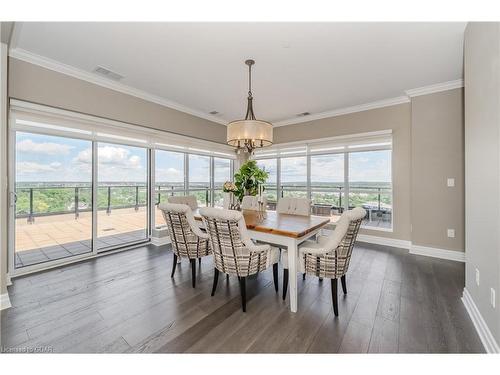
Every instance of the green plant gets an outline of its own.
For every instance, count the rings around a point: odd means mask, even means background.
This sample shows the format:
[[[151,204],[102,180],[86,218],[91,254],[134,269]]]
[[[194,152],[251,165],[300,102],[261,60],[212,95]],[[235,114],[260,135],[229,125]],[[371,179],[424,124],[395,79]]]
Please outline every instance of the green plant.
[[[249,160],[242,165],[239,170],[234,176],[237,189],[235,193],[236,197],[239,199],[240,203],[245,195],[250,195],[254,196],[258,194],[258,188],[260,184],[264,184],[268,177],[268,173],[264,170],[259,168],[255,160]]]

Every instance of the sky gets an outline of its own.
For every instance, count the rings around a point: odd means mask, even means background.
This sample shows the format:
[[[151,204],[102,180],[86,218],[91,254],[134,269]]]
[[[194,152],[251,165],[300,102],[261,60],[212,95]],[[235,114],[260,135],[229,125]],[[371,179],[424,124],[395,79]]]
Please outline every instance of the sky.
[[[92,145],[90,141],[53,136],[18,132],[16,140],[16,182],[91,182],[92,170]],[[143,148],[105,143],[100,142],[98,146],[98,181],[103,182],[127,182],[146,183],[147,177],[147,152]],[[182,153],[160,151],[156,152],[156,181],[182,183],[184,179],[184,157]],[[210,177],[209,168],[209,157],[194,155],[190,155],[190,180],[196,182],[209,182]],[[222,183],[230,179],[230,162],[226,159],[215,158],[215,181]]]
[[[377,151],[355,152],[350,153],[349,166],[349,178],[350,182],[391,182],[391,150]],[[343,182],[344,178],[344,154],[332,154],[332,155],[311,156],[311,182]],[[307,176],[307,167],[306,157],[300,157],[281,158],[281,182],[284,184],[294,182],[306,182]],[[270,173],[268,183],[276,183],[276,159],[264,159],[257,162],[259,166]]]
[[[91,182],[91,171],[92,153],[90,141],[53,136],[18,132],[16,140],[16,182]],[[104,143],[100,142],[98,148],[99,161],[98,168],[98,178],[100,182],[126,182],[147,183],[147,152],[144,148]],[[391,182],[391,151],[350,152],[349,167],[350,182]],[[343,182],[343,153],[324,156],[312,156],[311,161],[311,182]],[[184,158],[182,153],[163,151],[157,151],[156,156],[156,181],[182,183],[184,179]],[[306,157],[292,157],[281,159],[281,183],[306,182]],[[189,155],[189,181],[208,184],[210,180],[209,165],[209,156]],[[230,179],[230,162],[226,159],[215,158],[215,181],[218,186]],[[276,183],[276,160],[259,160],[258,164],[270,173],[269,183]]]

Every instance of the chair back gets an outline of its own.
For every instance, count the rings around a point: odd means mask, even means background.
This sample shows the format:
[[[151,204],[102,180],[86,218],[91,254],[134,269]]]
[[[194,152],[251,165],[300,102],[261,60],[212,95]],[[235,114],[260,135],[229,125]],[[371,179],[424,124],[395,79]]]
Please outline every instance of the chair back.
[[[336,228],[325,243],[324,248],[331,251],[321,258],[314,254],[305,254],[305,268],[306,272],[315,274],[320,277],[331,278],[338,278],[344,275],[348,269],[352,252],[359,230],[361,224],[366,215],[366,211],[362,207],[357,207],[352,210],[345,211],[337,223]]]
[[[259,197],[257,196],[244,196],[240,207],[241,207],[242,210],[249,210],[258,211],[259,209],[259,205],[258,201]],[[267,203],[267,199],[264,195],[262,198],[263,202],[263,206],[265,210]]]
[[[202,246],[202,242],[207,240],[207,235],[200,230],[195,221],[191,208],[187,204],[161,203],[158,207],[162,212],[170,238],[173,252],[180,258],[185,257],[193,259],[208,255],[206,246]]]
[[[232,210],[226,210],[206,207],[200,209],[200,213],[203,219],[214,257],[215,267],[221,272],[242,277],[245,277],[265,268],[267,260],[267,253],[259,253],[255,255],[248,248],[252,243],[247,231],[245,221],[241,212]]]
[[[310,199],[306,198],[283,197],[278,200],[276,211],[279,213],[289,214],[296,215],[301,215],[306,216],[310,215],[311,205]]]
[[[198,209],[198,203],[196,197],[192,195],[188,196],[169,196],[168,198],[168,202],[171,203],[188,205],[193,211],[197,209]]]

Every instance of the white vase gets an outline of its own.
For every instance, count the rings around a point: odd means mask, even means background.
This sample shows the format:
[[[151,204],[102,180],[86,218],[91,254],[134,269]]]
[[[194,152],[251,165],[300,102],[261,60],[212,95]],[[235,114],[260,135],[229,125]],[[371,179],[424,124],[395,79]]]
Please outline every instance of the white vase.
[[[223,192],[223,209],[230,209],[231,204],[233,200],[232,195],[233,197],[233,193],[229,192]]]

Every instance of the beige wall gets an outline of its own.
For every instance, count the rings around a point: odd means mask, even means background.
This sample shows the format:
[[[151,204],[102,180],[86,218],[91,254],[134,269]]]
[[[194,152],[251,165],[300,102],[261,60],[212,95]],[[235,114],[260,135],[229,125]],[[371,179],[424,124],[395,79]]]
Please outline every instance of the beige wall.
[[[274,137],[276,143],[280,143],[337,136],[381,130],[393,129],[393,155],[392,159],[393,181],[393,205],[394,209],[393,232],[387,232],[363,229],[362,233],[383,237],[387,237],[409,241],[411,237],[410,232],[410,132],[411,120],[410,103],[360,112],[324,119],[298,124],[275,128]]]
[[[463,89],[456,89],[433,94],[414,97],[411,101],[411,193],[412,244],[416,245],[427,246],[459,251],[464,251],[464,205],[464,130],[463,107]],[[447,178],[455,178],[455,187],[447,187]],[[455,238],[447,238],[447,229],[455,229]]]
[[[125,94],[109,89],[16,59],[9,58],[9,97],[97,116],[189,136],[221,143],[226,143],[226,126],[219,124]]]
[[[393,131],[393,201],[394,213],[392,233],[365,229],[361,233],[410,241],[415,245],[458,251],[464,251],[464,176],[463,89],[457,89],[411,98],[411,103],[370,110],[293,125],[275,128],[275,143],[282,143],[390,129]],[[455,188],[447,188],[447,177],[455,178]],[[447,238],[447,229],[455,229],[455,239]]]
[[[497,342],[500,343],[500,315],[499,311],[500,277],[500,111],[500,23],[469,23],[465,32],[465,73],[465,164],[466,214],[466,287]],[[497,296],[495,310],[490,304],[490,288],[495,288]],[[480,286],[476,285],[475,278],[476,269],[480,270]]]

